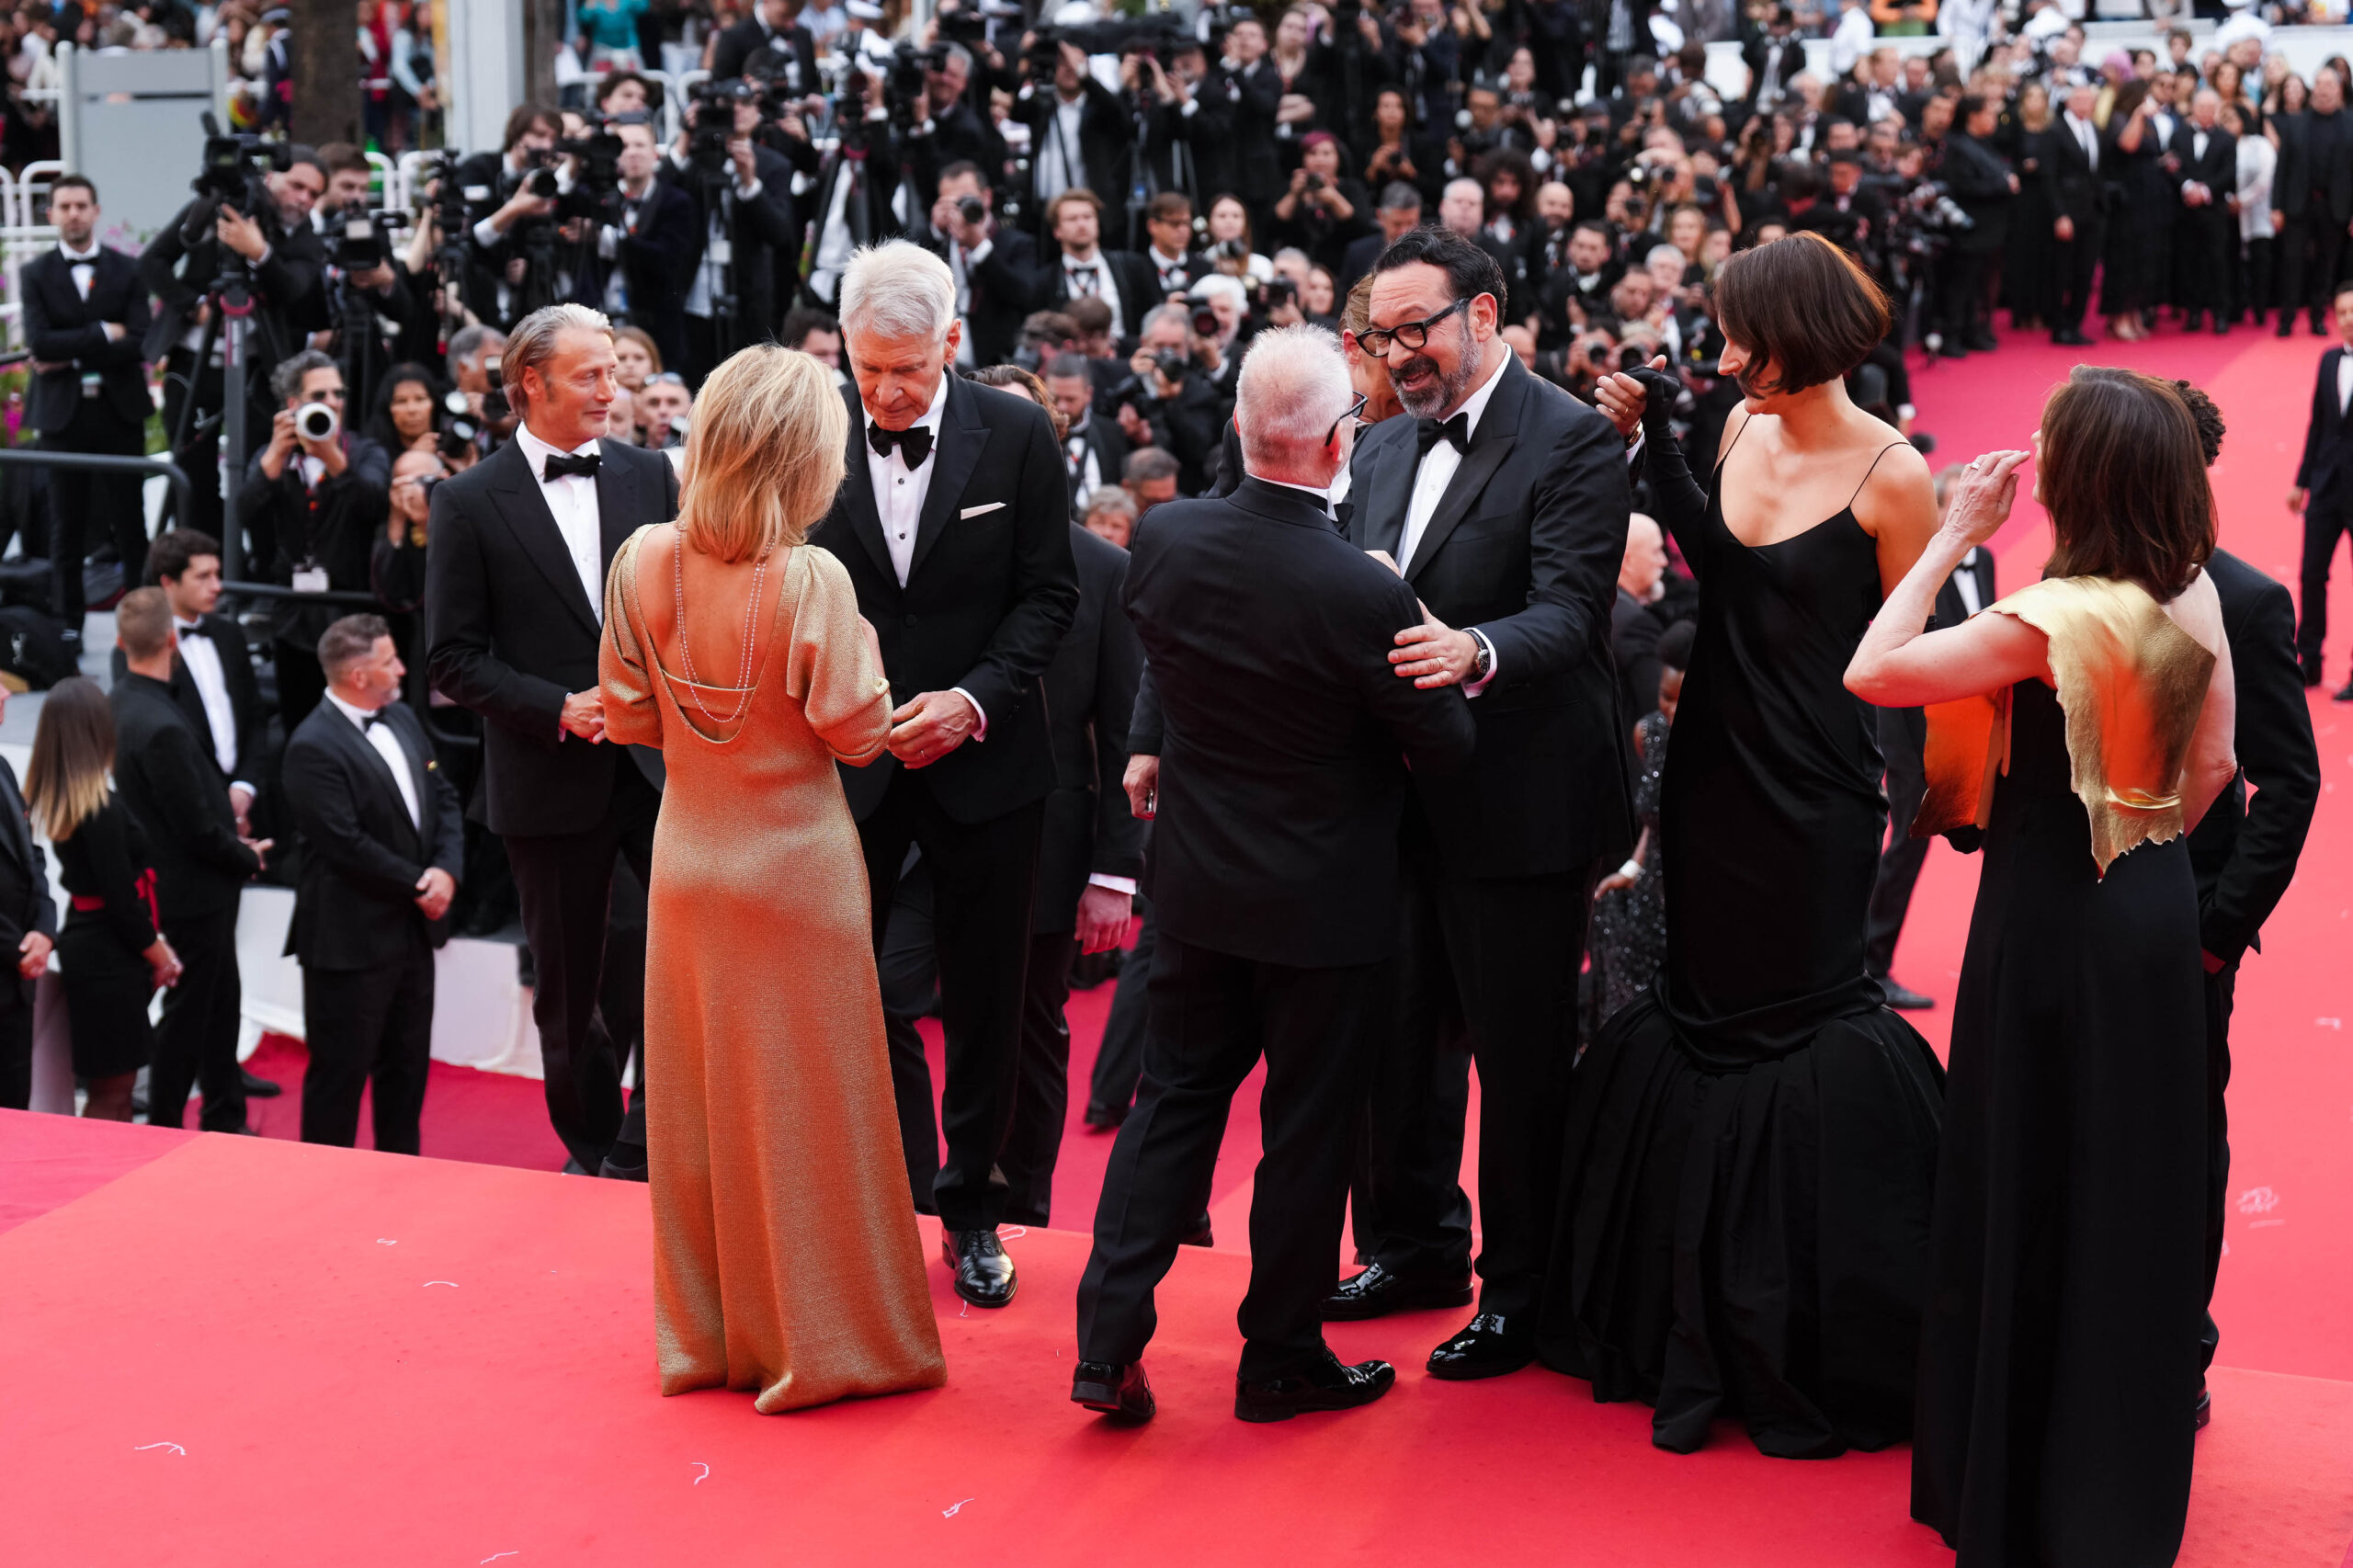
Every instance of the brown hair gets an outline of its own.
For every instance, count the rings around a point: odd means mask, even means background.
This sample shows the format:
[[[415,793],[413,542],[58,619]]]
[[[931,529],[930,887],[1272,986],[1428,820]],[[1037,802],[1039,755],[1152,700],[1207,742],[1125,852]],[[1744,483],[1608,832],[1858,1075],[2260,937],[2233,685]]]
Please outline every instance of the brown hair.
[[[665,368],[658,345],[650,334],[639,327],[628,324],[618,324],[611,328],[612,338],[616,345],[622,341],[633,342],[644,350],[650,360],[649,375],[661,373]]]
[[[2169,602],[2187,588],[2213,551],[2216,536],[2215,510],[2195,416],[2171,383],[2136,372],[2079,367],[2044,404],[2040,423],[2040,495],[2051,517],[2056,542],[2044,572],[2050,576],[2096,576],[2133,581],[2161,602]]]
[[[1751,394],[1798,392],[1844,377],[1888,335],[1891,320],[1887,297],[1878,283],[1839,248],[1816,233],[1801,232],[1733,255],[1720,267],[1714,285],[1719,321],[1726,335],[1763,361],[1742,375],[1743,390]],[[1760,379],[1769,367],[1771,381]]]
[[[1083,187],[1073,187],[1063,191],[1047,203],[1044,211],[1045,231],[1050,237],[1058,223],[1062,207],[1072,202],[1084,202],[1093,209],[1099,222],[1103,218],[1104,203],[1094,192]]]
[[[1065,438],[1068,421],[1059,409],[1043,381],[1033,372],[1013,364],[998,364],[971,372],[968,379],[977,383],[1009,391],[1031,398],[1043,408],[1053,426],[1057,442]]]
[[[776,548],[798,546],[829,509],[845,474],[849,415],[829,369],[809,355],[770,343],[741,349],[710,374],[695,406],[683,463],[677,525],[682,540],[699,552],[730,562],[765,556]]]
[[[320,666],[330,683],[340,680],[349,666],[370,655],[378,640],[391,637],[390,626],[381,617],[365,612],[344,616],[329,625],[322,634],[315,649]]]
[[[73,676],[58,684],[47,694],[40,710],[25,782],[25,794],[29,809],[51,841],[62,842],[105,806],[109,796],[108,775],[116,756],[116,731],[108,696],[88,677]]]
[[[119,600],[116,611],[118,641],[129,657],[142,660],[155,656],[170,643],[172,633],[172,616],[169,603],[161,587],[150,586],[132,589]]]

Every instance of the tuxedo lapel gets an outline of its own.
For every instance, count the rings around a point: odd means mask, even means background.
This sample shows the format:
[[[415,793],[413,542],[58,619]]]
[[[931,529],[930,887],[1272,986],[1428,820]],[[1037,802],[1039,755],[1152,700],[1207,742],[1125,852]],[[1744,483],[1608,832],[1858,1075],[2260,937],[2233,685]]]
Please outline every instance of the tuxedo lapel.
[[[1411,562],[1399,562],[1409,582],[1425,571],[1514,447],[1528,373],[1507,360],[1502,384],[1495,389],[1472,441],[1416,545]]]
[[[333,710],[329,727],[353,765],[374,784],[382,801],[390,806],[393,819],[415,840],[416,832],[388,762],[370,742],[364,732],[338,710]],[[426,797],[419,790],[420,803]]]
[[[1366,454],[1363,469],[1350,487],[1353,508],[1351,540],[1364,550],[1387,551],[1393,560],[1402,533],[1410,494],[1411,465],[1403,454],[1413,449],[1415,442],[1410,416],[1399,415],[1394,422],[1404,426],[1404,440],[1389,439]]]
[[[608,571],[619,549],[642,522],[654,520],[642,511],[642,484],[632,467],[616,463],[611,442],[599,442],[599,449],[604,454],[594,482],[598,505],[601,563]],[[658,460],[669,460],[656,454]]]
[[[0,853],[5,853],[28,873],[33,868],[27,807],[11,770],[0,769]]]
[[[600,633],[600,626],[560,530],[518,439],[506,445],[490,460],[502,465],[491,488],[508,499],[497,511],[536,567],[592,635]],[[604,498],[599,485],[600,511]]]
[[[911,582],[949,520],[961,509],[962,496],[988,439],[989,429],[981,417],[977,400],[962,381],[950,370],[949,393],[930,461],[935,465],[919,520],[909,572]],[[881,533],[879,519],[874,531],[879,541]]]
[[[866,426],[863,407],[857,391],[848,388],[844,394],[848,409],[848,446],[844,483],[840,494],[850,526],[886,582],[896,585],[897,576],[882,530],[867,460]]]

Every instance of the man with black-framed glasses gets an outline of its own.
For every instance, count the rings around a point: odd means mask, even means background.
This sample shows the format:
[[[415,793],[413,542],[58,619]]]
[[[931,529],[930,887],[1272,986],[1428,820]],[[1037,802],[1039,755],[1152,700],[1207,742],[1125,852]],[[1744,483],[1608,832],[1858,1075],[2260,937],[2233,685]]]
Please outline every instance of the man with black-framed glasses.
[[[1470,1203],[1459,1185],[1470,1062],[1475,1052],[1483,1085],[1479,1180],[1483,1290],[1476,1317],[1429,1358],[1432,1376],[1466,1380],[1515,1370],[1533,1358],[1534,1312],[1550,1238],[1576,1028],[1576,985],[1592,891],[1601,868],[1619,864],[1632,844],[1622,752],[1626,733],[1608,641],[1630,509],[1626,445],[1598,413],[1524,370],[1499,334],[1504,279],[1492,256],[1467,237],[1427,227],[1404,236],[1378,260],[1358,352],[1381,358],[1407,415],[1365,431],[1352,463],[1352,543],[1389,557],[1425,608],[1425,620],[1398,631],[1389,657],[1401,681],[1462,687],[1481,738],[1473,767],[1458,777],[1416,776],[1404,829],[1403,1002],[1373,1076],[1358,1195],[1370,1264],[1325,1302],[1327,1319],[1470,1303]]]

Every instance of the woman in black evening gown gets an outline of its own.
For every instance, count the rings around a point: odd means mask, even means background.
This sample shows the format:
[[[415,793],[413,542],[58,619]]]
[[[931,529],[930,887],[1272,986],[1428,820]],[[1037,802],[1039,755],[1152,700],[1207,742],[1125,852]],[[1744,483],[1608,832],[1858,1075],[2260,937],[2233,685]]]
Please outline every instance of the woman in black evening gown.
[[[1888,1008],[1864,965],[1866,911],[1886,815],[1873,713],[1841,685],[1847,664],[1889,585],[1901,579],[1936,527],[1927,463],[1894,430],[1853,407],[1841,378],[1885,335],[1886,304],[1871,280],[1820,237],[1803,233],[1735,256],[1717,281],[1724,369],[1748,394],[1729,427],[1712,495],[1700,492],[1665,422],[1672,384],[1613,377],[1601,400],[1621,426],[1643,419],[1654,502],[1701,585],[1699,625],[1663,784],[1660,832],[1666,862],[1667,960],[1658,985],[1604,1026],[1576,1069],[1558,1225],[1539,1325],[1539,1352],[1551,1367],[1590,1380],[1597,1399],[1651,1401],[1657,1446],[1689,1452],[1719,1415],[1741,1419],[1762,1452],[1798,1459],[1886,1446],[1908,1432],[1942,1073],[1927,1041]]]
[[[1984,828],[1984,860],[1954,1020],[1915,1436],[1912,1512],[1959,1550],[1958,1568],[2148,1568],[2175,1561],[2188,1500],[2204,1298],[2205,1047],[2199,911],[2186,835],[2233,777],[2234,691],[2218,598],[2200,569],[2213,546],[2213,512],[2194,423],[2170,385],[2132,372],[2078,369],[2044,408],[2037,488],[2057,539],[2049,576],[1958,628],[1920,634],[1943,574],[2001,526],[2024,452],[1980,457],[1958,486],[1945,525],[1858,651],[1847,684],[1875,703],[1932,705],[1928,797],[1920,829]]]

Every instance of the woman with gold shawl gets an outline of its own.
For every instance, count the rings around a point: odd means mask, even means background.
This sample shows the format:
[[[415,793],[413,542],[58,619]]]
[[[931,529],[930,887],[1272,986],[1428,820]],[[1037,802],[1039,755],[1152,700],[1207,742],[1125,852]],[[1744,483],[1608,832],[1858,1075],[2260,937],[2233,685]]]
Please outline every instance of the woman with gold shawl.
[[[2047,401],[2037,438],[2037,486],[2057,539],[2045,578],[1958,627],[1923,634],[1938,585],[2006,520],[2027,452],[1989,453],[1971,464],[1938,535],[1881,610],[1848,667],[1848,688],[1880,706],[1929,705],[1929,798],[1914,833],[1983,828],[1984,858],[1955,1014],[1938,1175],[1915,1421],[1912,1513],[1958,1549],[1960,1567],[2170,1563],[2179,1547],[2190,1482],[2204,1288],[2205,1074],[2198,909],[2186,835],[2233,778],[2234,692],[2220,605],[2201,568],[2214,548],[2214,511],[2194,420],[2173,386],[2144,375],[2080,369]]]

